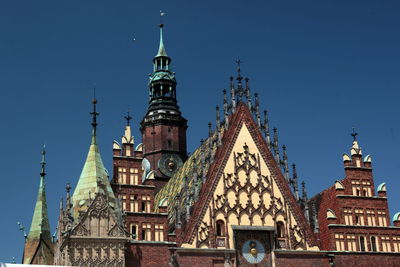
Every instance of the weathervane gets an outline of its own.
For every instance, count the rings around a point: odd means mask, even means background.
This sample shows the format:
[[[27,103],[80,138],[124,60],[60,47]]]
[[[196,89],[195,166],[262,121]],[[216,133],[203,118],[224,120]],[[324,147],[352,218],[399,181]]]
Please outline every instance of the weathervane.
[[[130,120],[133,118],[130,116],[130,112],[128,108],[127,115],[123,117],[125,118],[127,122],[127,126],[130,126]]]
[[[163,27],[162,18],[166,13],[161,10],[160,11],[160,27]]]
[[[355,127],[353,126],[352,128],[353,132],[351,133],[351,137],[352,136],[354,141],[358,140],[357,139],[357,137],[358,133],[356,132],[355,131]]]

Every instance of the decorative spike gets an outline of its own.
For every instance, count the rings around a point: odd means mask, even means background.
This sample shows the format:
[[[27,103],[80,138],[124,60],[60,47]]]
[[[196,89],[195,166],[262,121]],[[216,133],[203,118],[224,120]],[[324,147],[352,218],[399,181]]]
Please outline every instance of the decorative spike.
[[[90,114],[92,115],[92,124],[91,122],[92,128],[92,144],[96,144],[96,137],[97,125],[98,125],[97,121],[97,117],[99,114],[96,110],[97,100],[95,96],[94,97],[92,101],[93,105],[93,110]]]
[[[275,126],[273,129],[274,135],[273,150],[274,150],[275,158],[275,159],[277,163],[280,163],[279,149],[278,140],[278,136],[277,129]]]
[[[285,145],[282,146],[283,154],[283,164],[284,176],[286,179],[288,183],[290,179],[289,175],[288,158],[287,154],[286,147]]]
[[[216,128],[218,132],[220,128],[220,112],[218,104],[216,107]]]
[[[264,120],[262,129],[263,129],[266,140],[267,145],[269,149],[270,151],[271,149],[271,143],[269,127],[268,121],[268,117],[267,110],[264,110]]]
[[[181,218],[181,212],[179,202],[180,204],[180,193],[178,192],[176,196],[176,205],[175,203],[176,216],[175,227],[176,229],[180,229],[182,225]]]
[[[304,207],[304,211],[306,219],[310,222],[310,216],[309,212],[308,199],[306,190],[305,183],[306,182],[302,181],[302,200]]]
[[[191,209],[190,202],[190,198],[189,187],[188,185],[189,183],[187,175],[184,179],[185,198],[185,206],[186,210],[185,214],[186,216],[186,220],[187,222],[190,218],[190,207]]]
[[[255,100],[255,114],[257,121],[258,128],[259,127],[261,127],[261,118],[259,109],[259,105],[258,94],[256,93],[254,94]]]
[[[46,175],[45,168],[46,163],[45,159],[46,151],[45,149],[45,145],[43,145],[42,154],[41,152],[42,156],[42,159],[40,165],[41,163],[41,171],[40,176],[44,177]]]
[[[308,199],[305,185],[305,181],[302,181],[302,198],[303,202],[307,202]]]
[[[25,230],[26,229],[25,226],[24,227],[22,223],[18,221],[17,224],[19,226],[19,230],[22,232],[25,239],[26,241],[27,235],[27,234]]]
[[[314,228],[314,232],[317,233],[319,233],[319,224],[316,208],[315,202],[316,201],[312,202],[313,219]]]
[[[296,164],[292,164],[293,172],[293,178],[292,180],[293,188],[295,195],[296,200],[299,201],[300,197],[299,199],[298,183],[298,179],[296,167]]]
[[[212,124],[210,121],[208,124],[208,137],[211,137],[212,135]]]
[[[246,95],[247,105],[250,111],[252,110],[252,105],[251,94],[249,84],[249,79],[247,78],[245,78],[245,93]]]
[[[197,168],[196,159],[194,158],[192,159],[193,167],[193,175],[194,191],[194,200],[197,201],[199,195],[200,189],[198,179]]]
[[[225,130],[228,129],[229,125],[228,111],[227,94],[226,89],[223,90],[224,100],[224,122],[225,122],[224,124]]]
[[[233,77],[230,77],[230,82],[231,86],[230,84],[231,90],[231,103],[232,113],[234,113],[236,108],[236,100],[235,89],[233,85]]]
[[[221,137],[221,130],[220,126],[221,128],[220,115],[219,106],[216,106],[216,126],[217,138],[216,136],[217,140],[217,146],[220,146],[222,142]]]

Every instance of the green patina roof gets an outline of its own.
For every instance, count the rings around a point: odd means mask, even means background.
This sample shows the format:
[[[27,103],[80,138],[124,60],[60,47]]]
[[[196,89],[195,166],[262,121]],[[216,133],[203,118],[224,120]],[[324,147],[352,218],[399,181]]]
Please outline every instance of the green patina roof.
[[[156,57],[165,56],[163,57],[168,57],[168,56],[165,49],[163,42],[163,30],[162,32],[163,27],[164,26],[160,25],[160,40],[159,49],[157,54]]]
[[[31,225],[30,230],[28,235],[28,239],[39,238],[41,233],[44,237],[48,237],[50,239],[51,235],[50,232],[50,228],[47,209],[44,175],[40,176],[39,190],[35,208]]]
[[[108,195],[109,203],[112,208],[116,208],[116,199],[109,182],[107,172],[103,164],[97,143],[96,139],[95,128],[92,135],[92,140],[86,160],[77,185],[74,192],[72,197],[73,211],[73,217],[78,218],[80,211],[86,211],[88,207],[90,197],[92,200],[95,196],[95,193],[101,192]],[[104,185],[99,187],[98,179]]]
[[[49,221],[48,216],[46,196],[45,187],[45,152],[43,149],[42,156],[42,170],[40,176],[39,188],[38,195],[33,216],[31,224],[29,233],[26,240],[24,251],[24,257],[23,262],[26,264],[31,264],[35,257],[37,262],[41,262],[42,263],[46,262],[45,255],[50,255],[48,258],[49,262],[47,263],[52,263],[51,252],[49,247],[46,247],[51,245],[51,237]],[[37,252],[43,241],[49,244],[46,246],[42,246],[42,249],[47,251]]]

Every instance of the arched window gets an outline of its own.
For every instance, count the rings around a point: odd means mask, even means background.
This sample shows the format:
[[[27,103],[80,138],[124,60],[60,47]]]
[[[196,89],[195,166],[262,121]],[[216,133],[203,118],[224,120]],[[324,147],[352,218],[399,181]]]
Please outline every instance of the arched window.
[[[359,239],[360,243],[360,251],[366,251],[365,248],[365,238],[362,236],[361,235]]]
[[[377,251],[376,241],[376,237],[374,236],[372,236],[371,239],[371,250],[373,251]]]
[[[277,237],[280,238],[284,238],[285,236],[285,231],[283,222],[279,222],[281,221],[277,222]]]
[[[224,221],[220,220],[219,219],[216,223],[216,235],[219,236],[225,236],[225,226]]]

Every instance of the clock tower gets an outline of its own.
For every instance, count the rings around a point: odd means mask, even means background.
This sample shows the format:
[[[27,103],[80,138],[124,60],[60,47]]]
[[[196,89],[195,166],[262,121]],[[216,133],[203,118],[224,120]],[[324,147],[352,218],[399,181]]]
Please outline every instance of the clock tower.
[[[146,114],[141,123],[141,129],[144,155],[143,164],[144,171],[142,179],[145,184],[147,179],[154,179],[154,183],[157,191],[162,187],[183,163],[187,157],[186,138],[187,120],[182,116],[177,103],[176,92],[176,88],[177,84],[175,74],[170,68],[171,59],[167,54],[163,42],[163,23],[160,26],[160,42],[158,52],[153,61],[153,72],[150,76],[149,85],[149,105]]]

